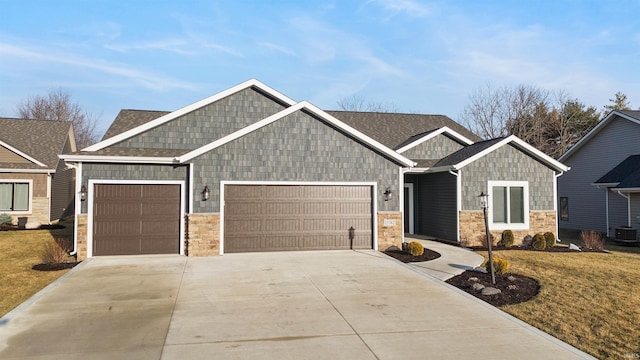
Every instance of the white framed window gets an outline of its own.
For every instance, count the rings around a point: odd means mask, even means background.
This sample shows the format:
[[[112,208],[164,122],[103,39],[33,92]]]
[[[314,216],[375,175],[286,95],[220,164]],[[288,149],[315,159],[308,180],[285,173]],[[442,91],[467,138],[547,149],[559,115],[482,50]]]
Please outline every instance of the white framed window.
[[[522,230],[529,229],[529,186],[527,181],[488,181],[489,207],[489,220],[492,229],[501,230],[511,229],[512,230]]]
[[[6,180],[0,179],[0,212],[15,213],[29,213],[31,210],[31,196],[32,180]]]

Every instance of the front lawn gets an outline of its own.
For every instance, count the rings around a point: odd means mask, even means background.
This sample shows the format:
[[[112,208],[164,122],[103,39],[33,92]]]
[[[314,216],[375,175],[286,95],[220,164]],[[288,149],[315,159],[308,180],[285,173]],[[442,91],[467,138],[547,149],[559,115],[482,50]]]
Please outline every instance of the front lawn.
[[[0,316],[4,315],[59,277],[69,270],[53,271],[43,271],[31,270],[34,265],[41,263],[40,254],[46,242],[51,241],[58,237],[72,238],[73,223],[71,221],[62,223],[66,229],[42,230],[0,231],[0,295]]]
[[[608,244],[606,248],[609,253],[575,253],[524,251],[494,251],[494,257],[506,258],[511,264],[510,272],[521,274],[537,279],[541,286],[540,293],[532,300],[521,304],[502,306],[502,310],[598,358],[631,358],[640,356],[640,248],[636,247],[617,246]],[[487,258],[487,252],[479,252]],[[513,341],[522,341],[514,338]]]

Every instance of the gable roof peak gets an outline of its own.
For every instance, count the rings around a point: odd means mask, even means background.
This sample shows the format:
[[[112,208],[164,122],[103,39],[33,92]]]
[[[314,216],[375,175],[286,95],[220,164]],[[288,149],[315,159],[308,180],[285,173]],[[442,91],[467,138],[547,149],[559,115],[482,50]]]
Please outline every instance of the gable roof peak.
[[[255,79],[251,79],[242,83],[217,93],[206,98],[191,104],[147,122],[107,138],[105,133],[105,139],[82,150],[85,151],[94,151],[99,150],[163,124],[186,114],[246,89],[253,88],[290,107],[298,102]]]

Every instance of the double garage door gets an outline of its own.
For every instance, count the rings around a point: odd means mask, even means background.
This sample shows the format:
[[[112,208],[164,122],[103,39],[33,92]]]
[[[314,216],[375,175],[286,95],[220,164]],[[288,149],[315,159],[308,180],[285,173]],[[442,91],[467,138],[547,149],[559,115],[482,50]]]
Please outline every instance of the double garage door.
[[[226,185],[224,191],[224,252],[300,250],[343,249],[372,249],[372,186],[248,185]],[[351,237],[349,231],[352,226],[354,230]]]
[[[372,186],[298,185],[224,185],[224,252],[233,252],[338,249],[371,249],[373,245]],[[180,186],[171,184],[95,184],[93,206],[93,255],[177,254],[180,250]]]

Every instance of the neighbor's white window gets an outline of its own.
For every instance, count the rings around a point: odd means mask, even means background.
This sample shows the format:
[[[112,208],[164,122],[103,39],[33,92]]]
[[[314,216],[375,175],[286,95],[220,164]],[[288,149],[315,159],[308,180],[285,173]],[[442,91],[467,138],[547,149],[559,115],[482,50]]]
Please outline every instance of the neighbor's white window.
[[[30,192],[31,182],[9,182],[5,180],[0,180],[0,212],[27,212],[31,209],[29,207],[30,201]]]
[[[529,228],[529,201],[528,182],[524,181],[488,181],[490,208],[490,220],[493,229],[515,229],[520,230]]]

